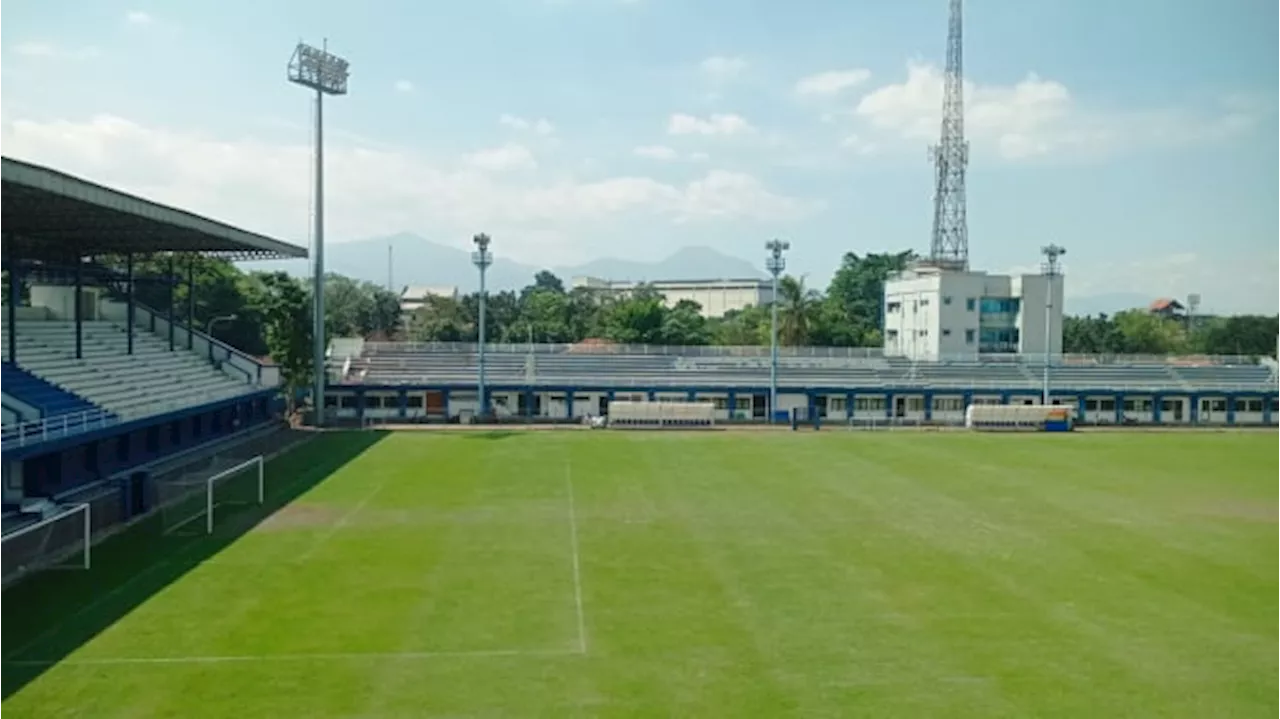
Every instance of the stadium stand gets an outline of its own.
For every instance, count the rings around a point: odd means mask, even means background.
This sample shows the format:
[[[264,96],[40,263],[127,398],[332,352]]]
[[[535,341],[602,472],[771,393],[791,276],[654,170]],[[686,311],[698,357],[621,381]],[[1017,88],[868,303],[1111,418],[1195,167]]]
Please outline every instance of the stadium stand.
[[[3,161],[3,242],[0,248],[7,277],[0,352],[3,356],[3,530],[6,535],[87,504],[94,535],[149,511],[155,493],[150,471],[171,461],[266,436],[268,444],[282,426],[278,370],[192,329],[196,304],[191,294],[184,319],[171,308],[162,314],[135,301],[135,286],[142,282],[177,283],[177,265],[202,255],[242,260],[306,257],[301,248],[120,192],[46,168],[5,157]],[[168,271],[161,277],[135,277],[135,260],[167,259]],[[5,543],[6,582],[11,556],[17,543]]]
[[[136,418],[237,396],[257,389],[247,376],[233,377],[209,363],[207,359],[185,349],[169,352],[167,341],[147,332],[135,333],[133,354],[127,354],[126,330],[110,321],[83,322],[82,357],[75,358],[73,323],[57,321],[17,323],[18,351],[23,367],[123,418]]]
[[[764,420],[770,369],[767,347],[670,347],[609,345],[596,342],[576,345],[488,345],[485,371],[495,407],[519,406],[515,414],[528,419],[577,419],[617,394],[680,401],[713,401],[720,420]],[[1036,359],[1005,355],[980,360],[920,361],[880,356],[875,350],[852,348],[786,348],[779,360],[779,410],[803,409],[814,417],[902,419],[916,421],[963,421],[965,407],[975,403],[1025,403],[1042,397],[1045,367]],[[1269,367],[1239,358],[1196,357],[1194,363],[1177,358],[1107,356],[1054,358],[1050,371],[1053,402],[1077,406],[1077,421],[1095,423],[1275,423],[1276,379]],[[365,342],[347,339],[331,344],[332,375],[339,384],[331,401],[341,417],[452,417],[463,411],[474,412],[478,358],[474,344]]]
[[[735,356],[732,352],[746,348],[722,348],[724,356],[684,356],[680,352],[645,354],[635,347],[594,354],[548,345],[496,345],[489,348],[486,359],[487,376],[497,382],[533,381],[538,384],[609,382],[622,387],[640,385],[728,385],[757,382],[769,376],[768,357]],[[896,358],[820,358],[785,356],[779,358],[779,378],[786,383],[831,386],[935,387],[964,389],[1039,388],[1042,382],[1042,364],[1015,361],[991,362],[961,361],[917,362]],[[1191,367],[1142,361],[1132,362],[1121,357],[1084,364],[1056,364],[1050,368],[1055,386],[1078,389],[1114,388],[1274,390],[1269,369],[1259,364],[1215,364]],[[410,343],[367,343],[361,344],[353,357],[334,351],[336,361],[350,360],[343,381],[382,385],[462,382],[474,379],[478,361],[474,346],[447,345],[425,346]]]

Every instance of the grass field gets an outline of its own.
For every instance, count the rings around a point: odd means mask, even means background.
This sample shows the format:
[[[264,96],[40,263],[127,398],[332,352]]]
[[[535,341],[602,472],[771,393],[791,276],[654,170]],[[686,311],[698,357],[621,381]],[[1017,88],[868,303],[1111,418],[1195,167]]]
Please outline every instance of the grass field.
[[[562,717],[566,716],[805,717],[1275,717],[1277,713],[1277,442],[1274,434],[1098,434],[1010,436],[928,433],[426,433],[328,435],[268,464],[269,501],[265,511],[228,518],[212,538],[165,537],[153,522],[98,548],[93,571],[38,575],[3,596],[4,714],[15,717]]]

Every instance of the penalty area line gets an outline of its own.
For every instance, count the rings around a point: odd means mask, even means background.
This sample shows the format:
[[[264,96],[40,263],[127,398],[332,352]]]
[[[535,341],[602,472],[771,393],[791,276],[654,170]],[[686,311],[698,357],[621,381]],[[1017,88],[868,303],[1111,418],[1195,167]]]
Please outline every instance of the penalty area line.
[[[18,667],[80,666],[194,665],[207,664],[308,662],[377,660],[412,660],[519,657],[551,657],[576,656],[581,653],[576,650],[558,650],[496,649],[495,650],[395,652],[284,653],[280,654],[238,655],[112,657],[53,660],[3,660],[4,665]]]

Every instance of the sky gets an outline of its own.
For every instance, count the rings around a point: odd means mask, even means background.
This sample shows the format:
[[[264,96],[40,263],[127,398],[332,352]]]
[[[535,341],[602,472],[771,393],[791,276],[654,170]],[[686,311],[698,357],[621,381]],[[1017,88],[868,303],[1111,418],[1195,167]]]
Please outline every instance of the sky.
[[[926,150],[938,137],[948,8],[946,0],[503,0],[440,1],[222,0],[214,3],[6,0],[0,32],[0,151],[302,245],[310,245],[314,98],[286,80],[286,64],[298,40],[327,45],[351,63],[350,94],[324,102],[327,244],[408,231],[461,249],[477,231],[491,235],[493,252],[533,265],[566,265],[606,256],[655,261],[684,246],[704,245],[763,264],[765,241],[776,236],[791,242],[787,269],[822,287],[844,253],[929,249],[933,172]],[[1066,246],[1067,296],[1137,293],[1157,297],[1201,293],[1205,312],[1278,311],[1278,246],[1277,3],[1272,0],[969,0],[964,16],[970,258],[974,268],[1000,272],[1033,270],[1046,243]]]

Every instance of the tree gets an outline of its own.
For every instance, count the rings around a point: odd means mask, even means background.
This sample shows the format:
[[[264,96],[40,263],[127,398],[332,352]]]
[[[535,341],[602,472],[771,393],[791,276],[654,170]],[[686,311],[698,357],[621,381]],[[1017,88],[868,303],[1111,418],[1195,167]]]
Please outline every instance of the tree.
[[[878,339],[883,328],[882,311],[884,284],[890,276],[905,269],[917,256],[911,250],[897,253],[874,253],[861,257],[851,252],[845,254],[828,287],[826,301],[829,306],[822,312],[822,324],[831,344],[866,346],[877,343],[869,340]]]
[[[641,285],[632,292],[631,296],[611,302],[607,307],[603,322],[603,326],[605,338],[622,344],[662,344],[662,333],[665,310],[662,297],[647,285]]]
[[[807,344],[811,328],[816,318],[820,296],[816,291],[807,289],[802,278],[787,276],[781,279],[779,286],[779,313],[778,326],[779,344],[797,346]]]
[[[565,289],[563,283],[556,275],[548,270],[542,270],[535,274],[533,285],[525,290],[545,290],[560,294],[565,294]]]
[[[253,309],[264,319],[261,326],[269,355],[280,371],[290,409],[299,389],[309,386],[313,378],[312,315],[311,301],[301,283],[284,272],[256,273],[250,278],[257,286],[257,306]]]
[[[698,303],[688,300],[682,300],[664,313],[661,329],[661,336],[663,343],[671,345],[706,345],[710,340],[710,334],[707,327],[707,323],[701,312],[701,307]]]
[[[431,295],[427,297],[422,307],[418,308],[410,318],[406,332],[407,337],[410,341],[425,342],[457,342],[474,341],[478,332],[474,316],[469,314],[463,303],[448,297]]]

